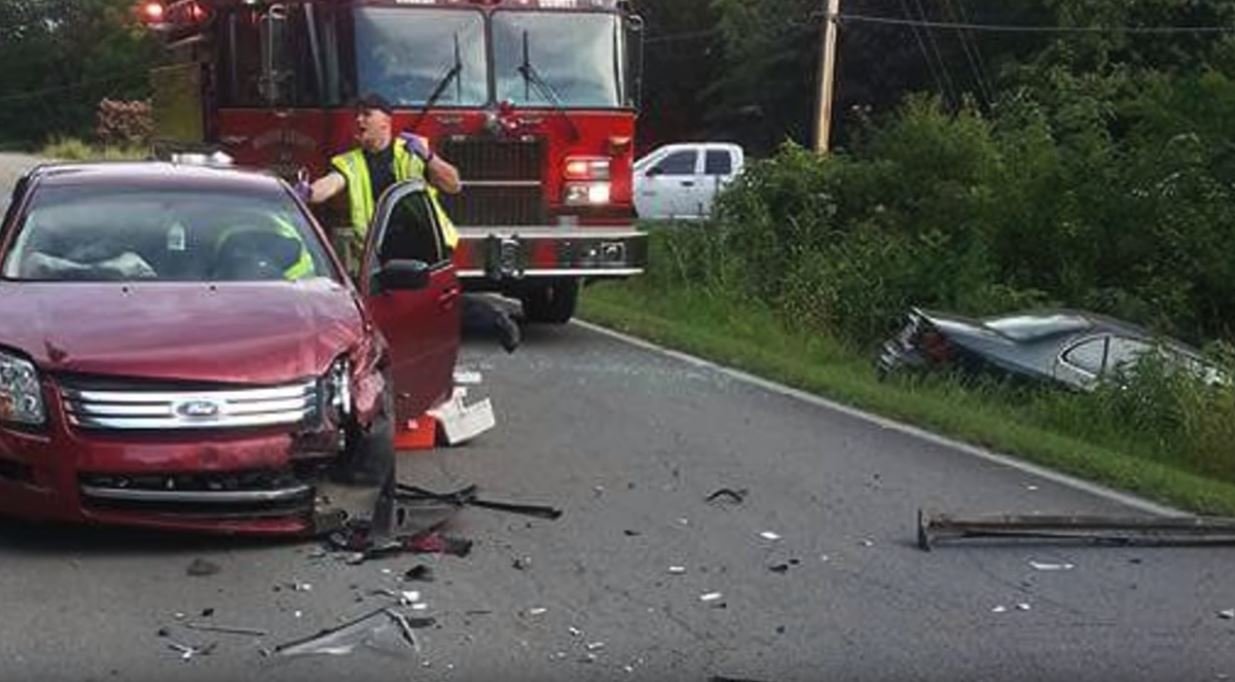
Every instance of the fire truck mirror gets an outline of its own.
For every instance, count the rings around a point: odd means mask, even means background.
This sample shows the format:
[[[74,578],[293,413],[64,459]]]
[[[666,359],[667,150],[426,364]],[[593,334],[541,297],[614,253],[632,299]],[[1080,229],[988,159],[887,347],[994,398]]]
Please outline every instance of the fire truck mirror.
[[[288,96],[283,85],[293,76],[289,67],[288,46],[288,38],[286,30],[288,13],[285,5],[275,4],[270,6],[260,15],[259,24],[261,53],[261,73],[258,84],[260,93],[270,106],[283,105]]]

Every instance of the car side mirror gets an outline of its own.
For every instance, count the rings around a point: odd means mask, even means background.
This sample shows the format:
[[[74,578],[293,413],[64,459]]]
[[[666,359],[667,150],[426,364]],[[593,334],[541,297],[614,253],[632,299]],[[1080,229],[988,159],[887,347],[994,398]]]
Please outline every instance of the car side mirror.
[[[427,263],[417,260],[393,260],[385,262],[375,277],[383,290],[417,291],[427,288],[430,282],[431,268]]]
[[[654,177],[659,176],[664,174],[664,170],[659,167],[655,166],[646,171],[645,174],[646,177]]]

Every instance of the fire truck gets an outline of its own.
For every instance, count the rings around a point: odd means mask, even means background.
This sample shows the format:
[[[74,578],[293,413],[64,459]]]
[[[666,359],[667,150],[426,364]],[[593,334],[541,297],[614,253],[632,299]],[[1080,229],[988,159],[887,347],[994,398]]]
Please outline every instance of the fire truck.
[[[464,191],[441,199],[462,236],[454,260],[467,290],[496,292],[519,299],[529,322],[564,323],[573,316],[583,282],[639,275],[647,261],[646,237],[635,228],[632,179],[635,130],[642,66],[642,23],[625,0],[147,0],[136,9],[167,46],[168,61],[151,72],[157,148],[168,150],[206,149],[226,152],[239,164],[266,167],[289,179],[304,169],[314,177],[327,172],[328,158],[355,145],[352,101],[359,95],[377,92],[395,105],[394,128],[426,136],[437,153],[460,168]],[[326,208],[323,224],[345,225],[345,205]]]

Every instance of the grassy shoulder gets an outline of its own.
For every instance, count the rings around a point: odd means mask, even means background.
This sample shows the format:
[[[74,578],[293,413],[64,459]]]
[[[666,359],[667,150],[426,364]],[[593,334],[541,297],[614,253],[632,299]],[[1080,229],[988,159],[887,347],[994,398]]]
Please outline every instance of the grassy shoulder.
[[[748,303],[720,300],[695,289],[662,290],[647,280],[602,283],[587,288],[581,303],[582,318],[892,418],[1056,469],[1199,513],[1235,515],[1235,485],[1181,468],[1164,453],[1132,443],[1092,442],[1044,425],[1040,405],[1018,403],[995,389],[965,386],[949,380],[901,380],[880,382],[874,374],[872,358],[829,339],[788,329],[767,310]]]

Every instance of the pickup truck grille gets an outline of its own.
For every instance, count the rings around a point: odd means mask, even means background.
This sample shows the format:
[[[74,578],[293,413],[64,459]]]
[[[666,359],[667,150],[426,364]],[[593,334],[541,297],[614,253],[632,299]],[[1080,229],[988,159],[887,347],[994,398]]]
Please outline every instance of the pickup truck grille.
[[[145,430],[226,429],[294,425],[308,421],[318,413],[318,389],[316,380],[271,387],[236,389],[174,390],[62,387],[64,409],[72,426],[93,430]]]
[[[441,147],[442,157],[458,167],[465,187],[459,195],[442,195],[444,208],[458,226],[484,226],[543,225],[547,222],[543,192],[544,142],[541,138],[506,140],[483,137],[456,136],[445,139]]]

